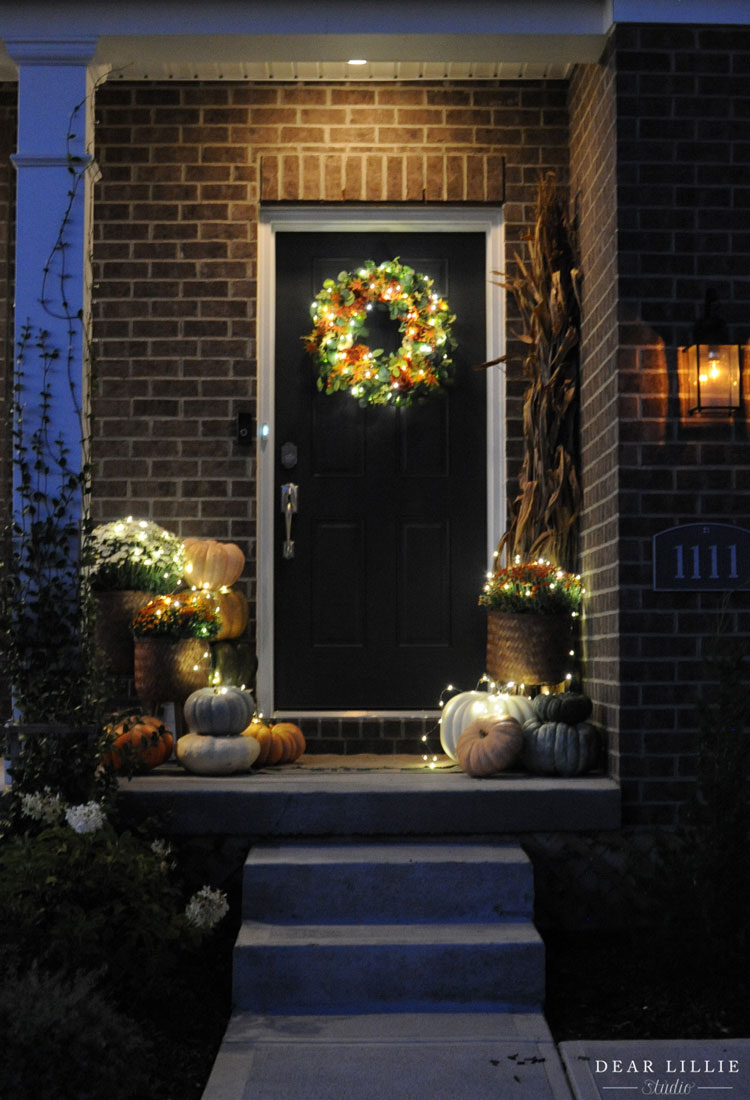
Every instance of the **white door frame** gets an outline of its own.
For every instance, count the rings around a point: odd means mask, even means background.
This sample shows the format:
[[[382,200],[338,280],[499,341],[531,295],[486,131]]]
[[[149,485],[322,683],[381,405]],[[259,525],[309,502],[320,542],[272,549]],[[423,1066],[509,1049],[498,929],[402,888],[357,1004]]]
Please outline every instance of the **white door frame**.
[[[275,237],[278,232],[414,232],[437,233],[484,232],[486,241],[486,344],[488,360],[503,354],[505,346],[504,293],[493,279],[504,267],[504,225],[502,208],[454,205],[426,206],[353,206],[284,206],[261,209],[258,228],[257,405],[257,641],[258,669],[256,690],[258,707],[264,715],[274,714],[274,524],[276,520],[275,457]],[[505,419],[505,397],[504,374],[499,368],[487,371],[487,561],[490,568],[496,543],[505,526],[506,508],[505,493],[506,473],[504,429]],[[477,593],[484,579],[477,577]]]

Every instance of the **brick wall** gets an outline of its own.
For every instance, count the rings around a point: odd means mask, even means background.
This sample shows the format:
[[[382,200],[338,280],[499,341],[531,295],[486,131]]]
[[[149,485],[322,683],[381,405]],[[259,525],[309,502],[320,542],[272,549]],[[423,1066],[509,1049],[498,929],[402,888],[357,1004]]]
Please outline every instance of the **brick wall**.
[[[584,506],[581,521],[581,568],[587,590],[582,625],[582,639],[586,689],[596,701],[595,719],[607,730],[611,773],[619,773],[619,625],[618,544],[619,537],[618,434],[619,398],[617,376],[618,328],[617,324],[616,177],[616,143],[615,81],[610,50],[600,65],[579,66],[570,85],[570,110],[571,210],[579,245],[582,270],[581,420],[581,472],[584,489]]]
[[[106,84],[98,94],[97,160],[102,172],[95,208],[95,331],[97,362],[95,515],[105,519],[133,510],[182,533],[236,540],[246,552],[248,595],[255,572],[255,457],[233,443],[235,412],[254,409],[256,370],[256,226],[259,200],[498,201],[502,196],[502,161],[506,158],[506,221],[509,252],[516,247],[533,207],[539,171],[552,168],[567,180],[566,84],[553,82],[499,84],[271,85]],[[520,456],[521,378],[511,370],[509,452],[515,466]]]
[[[750,34],[747,29],[661,26],[619,27],[604,66],[579,71],[571,86],[571,155],[574,192],[579,201],[586,281],[585,324],[584,436],[590,455],[585,471],[586,506],[584,544],[593,589],[587,633],[591,679],[601,681],[595,693],[609,713],[612,772],[621,777],[626,823],[674,822],[694,777],[698,695],[711,692],[711,674],[705,660],[721,622],[728,637],[748,639],[748,595],[655,593],[652,584],[652,536],[667,527],[699,520],[750,523],[747,360],[745,353],[745,412],[735,419],[690,419],[679,396],[675,347],[689,342],[708,287],[718,290],[734,342],[748,340],[747,304],[750,293],[750,143],[747,139],[750,92]],[[618,299],[616,349],[612,340],[615,295]],[[613,228],[617,234],[616,274],[612,266]],[[616,137],[613,143],[612,81],[616,111]],[[603,155],[598,169],[588,158],[598,150]],[[609,430],[609,439],[596,434],[596,423]],[[616,190],[613,194],[612,169],[616,163]],[[611,544],[615,519],[618,540]]]

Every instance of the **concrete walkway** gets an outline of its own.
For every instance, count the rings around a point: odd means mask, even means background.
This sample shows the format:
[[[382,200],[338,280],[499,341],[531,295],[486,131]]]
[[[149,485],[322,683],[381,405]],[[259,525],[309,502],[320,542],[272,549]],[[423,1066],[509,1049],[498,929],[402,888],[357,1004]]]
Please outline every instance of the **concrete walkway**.
[[[335,1016],[257,1016],[242,1013],[233,1017],[202,1100],[610,1100],[631,1096],[692,1096],[707,1100],[750,1100],[750,1039],[584,1042],[565,1042],[556,1047],[541,1014],[466,1013]]]
[[[202,1100],[505,1100],[571,1100],[565,1074],[543,1017],[539,1014],[399,1013],[346,1016],[270,1016],[236,1015],[232,1020]]]

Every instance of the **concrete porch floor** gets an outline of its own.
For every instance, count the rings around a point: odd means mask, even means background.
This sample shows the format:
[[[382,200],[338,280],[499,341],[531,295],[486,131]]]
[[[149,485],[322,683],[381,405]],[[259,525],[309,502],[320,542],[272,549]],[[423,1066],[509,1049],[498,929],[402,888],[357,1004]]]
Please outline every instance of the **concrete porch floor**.
[[[360,770],[352,767],[352,757],[342,756],[340,767],[323,768],[289,765],[264,768],[244,776],[202,777],[187,774],[177,763],[167,763],[151,774],[123,782],[122,791],[126,814],[137,819],[166,814],[166,830],[176,834],[224,834],[253,836],[464,835],[497,835],[505,833],[615,829],[620,825],[620,788],[615,781],[599,774],[567,779],[533,776],[523,773],[505,773],[485,779],[473,779],[456,767]]]

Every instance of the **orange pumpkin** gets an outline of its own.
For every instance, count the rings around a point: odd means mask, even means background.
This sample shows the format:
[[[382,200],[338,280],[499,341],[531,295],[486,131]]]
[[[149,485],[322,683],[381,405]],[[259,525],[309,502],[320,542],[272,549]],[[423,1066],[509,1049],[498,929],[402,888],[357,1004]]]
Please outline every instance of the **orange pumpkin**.
[[[241,636],[246,630],[249,619],[249,606],[248,601],[243,592],[233,589],[223,589],[208,594],[217,606],[221,625],[220,630],[215,640],[233,639]]]
[[[281,722],[274,725],[267,724],[256,717],[243,732],[243,735],[255,738],[260,746],[260,753],[255,762],[258,766],[293,762],[305,752],[306,742],[301,729],[292,722]]]
[[[511,767],[519,757],[523,748],[524,737],[522,727],[516,719],[504,714],[481,718],[473,722],[461,733],[456,746],[457,757],[459,764],[468,775],[475,777],[489,776]]]
[[[152,769],[169,759],[174,743],[173,735],[158,717],[135,714],[126,717],[106,729],[108,749],[102,756],[102,763],[117,772],[127,764],[131,764],[137,769]]]
[[[193,537],[189,537],[183,541],[186,557],[185,579],[191,584],[198,587],[212,590],[230,586],[236,582],[241,575],[245,562],[245,555],[237,545],[230,543],[222,543],[216,540]]]

